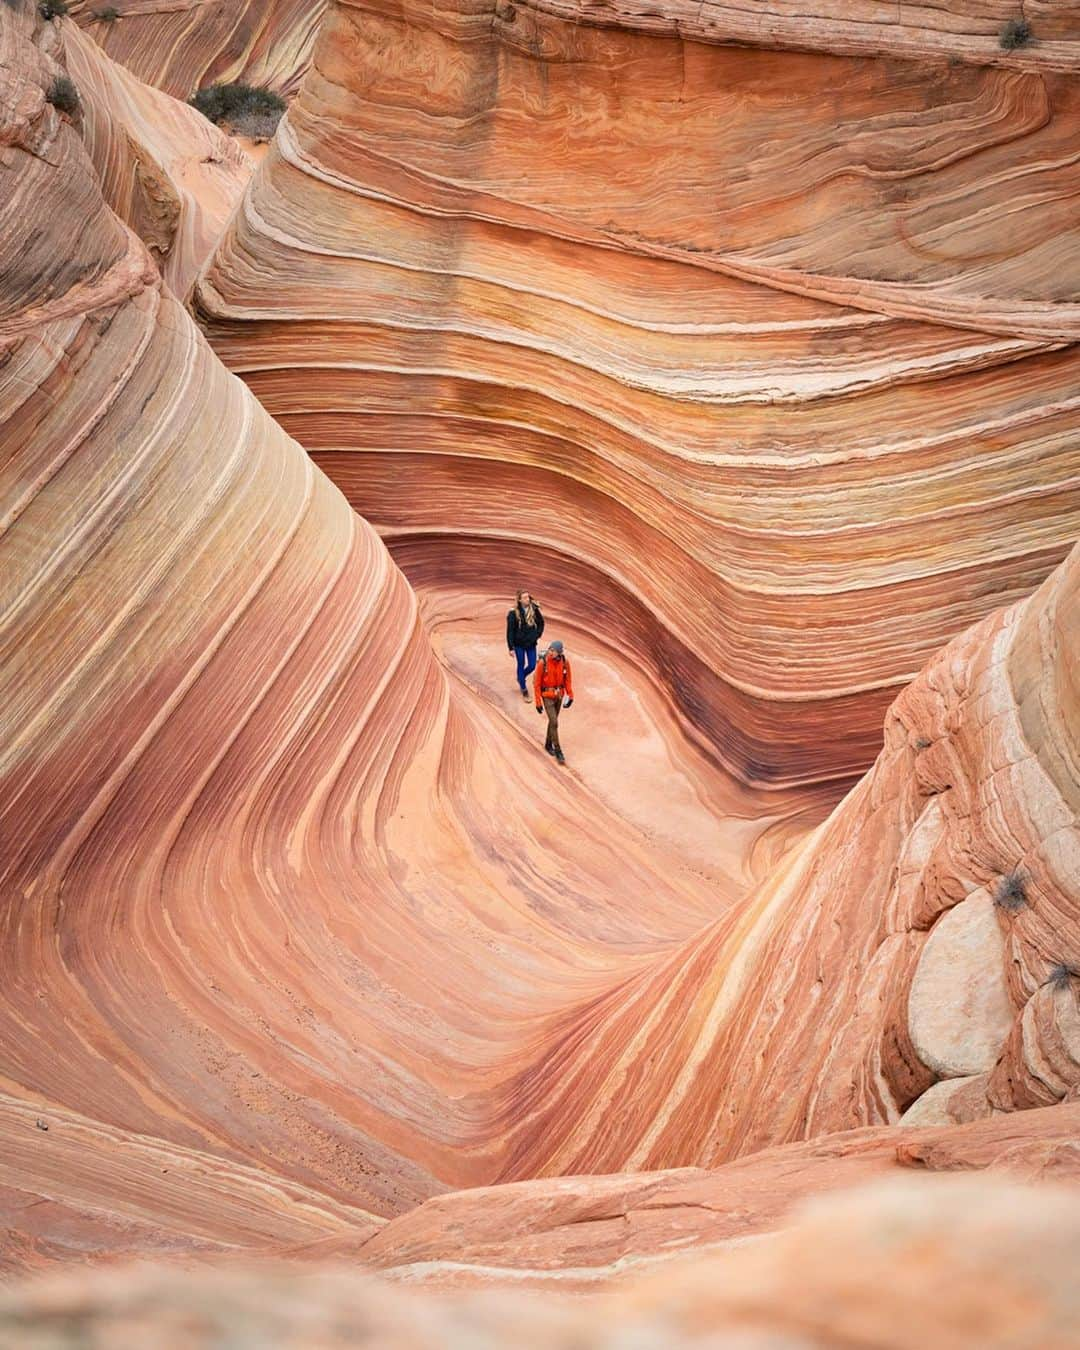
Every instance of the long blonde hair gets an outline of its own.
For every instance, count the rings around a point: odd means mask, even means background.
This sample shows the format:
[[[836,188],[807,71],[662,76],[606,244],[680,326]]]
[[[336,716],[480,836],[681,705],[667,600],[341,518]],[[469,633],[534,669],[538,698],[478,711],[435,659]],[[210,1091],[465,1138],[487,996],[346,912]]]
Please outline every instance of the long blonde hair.
[[[523,589],[519,589],[516,593],[516,606],[519,612],[523,617],[525,622],[531,626],[534,626],[536,622],[536,613],[535,604],[531,597],[531,593],[527,592]],[[522,605],[522,596],[527,593],[530,594],[530,600],[527,607]]]

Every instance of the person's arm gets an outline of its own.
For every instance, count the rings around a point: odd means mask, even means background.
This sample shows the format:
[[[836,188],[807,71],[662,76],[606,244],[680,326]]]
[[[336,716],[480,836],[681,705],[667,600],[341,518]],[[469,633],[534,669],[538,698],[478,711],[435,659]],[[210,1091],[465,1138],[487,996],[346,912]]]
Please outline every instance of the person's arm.
[[[507,615],[507,642],[508,650],[513,652],[515,645],[514,639],[516,635],[515,632],[515,616],[514,611],[512,608]]]
[[[572,702],[574,697],[572,684],[571,667],[569,659],[565,657],[564,662],[565,676],[564,680],[565,696],[565,702],[568,706]]]
[[[543,634],[545,625],[545,620],[542,612],[538,604],[534,606],[538,622],[537,625],[537,641],[539,641]]]
[[[534,674],[534,688],[535,706],[538,711],[543,711],[542,690],[545,662],[543,657],[539,657]]]

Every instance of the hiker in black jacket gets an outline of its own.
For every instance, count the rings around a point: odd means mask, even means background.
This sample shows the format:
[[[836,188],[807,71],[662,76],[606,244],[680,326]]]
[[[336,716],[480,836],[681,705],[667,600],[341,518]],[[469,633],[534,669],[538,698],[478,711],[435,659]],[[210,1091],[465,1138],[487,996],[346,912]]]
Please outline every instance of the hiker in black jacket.
[[[515,655],[517,664],[517,678],[522,697],[527,700],[529,696],[526,681],[535,668],[537,644],[544,631],[545,621],[538,604],[533,601],[528,591],[518,590],[514,607],[509,610],[507,617],[507,646],[511,654]]]

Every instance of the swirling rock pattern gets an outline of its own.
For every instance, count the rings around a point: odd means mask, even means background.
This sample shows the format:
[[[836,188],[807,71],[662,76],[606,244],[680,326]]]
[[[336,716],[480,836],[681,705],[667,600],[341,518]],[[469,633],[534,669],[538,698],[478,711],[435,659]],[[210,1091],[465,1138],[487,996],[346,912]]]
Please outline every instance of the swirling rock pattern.
[[[734,913],[553,1030],[550,1047],[519,1081],[542,1145],[515,1158],[516,1175],[710,1163],[776,1143],[861,1124],[893,1121],[940,1077],[963,1078],[964,1110],[941,1118],[961,1119],[1074,1098],[1080,1090],[1080,749],[1075,673],[1080,667],[1080,547],[1028,600],[998,613],[950,644],[900,696],[886,718],[884,749],[870,774]],[[988,892],[1000,942],[973,941],[944,971],[933,958],[938,927]],[[948,1048],[977,1060],[949,1059],[935,1035],[920,1036],[936,998],[957,996],[968,1027]],[[962,999],[968,980],[991,996]],[[618,1120],[617,1138],[603,1123]]]
[[[928,63],[945,59],[1034,70],[1076,72],[1080,65],[1080,8],[1070,0],[1016,4],[1009,0],[944,0],[897,4],[890,0],[860,0],[857,6],[842,0],[778,0],[754,7],[714,0],[696,4],[681,0],[665,0],[664,5],[646,9],[618,0],[524,0],[514,0],[498,9],[501,22],[517,22],[520,13],[540,12],[603,27],[626,28],[710,42],[726,42],[864,56],[897,56]],[[1011,48],[1000,41],[1004,28],[1021,19],[1028,21],[1032,41]]]
[[[516,542],[482,523],[494,489],[517,510],[584,469],[504,462],[500,418],[475,411],[479,475],[447,453],[473,546],[453,548],[405,502],[391,541],[423,586],[420,601],[373,528],[210,350],[140,239],[104,202],[102,177],[124,198],[104,76],[86,143],[47,95],[65,53],[27,6],[0,5],[0,1093],[0,1201],[10,1235],[4,1269],[150,1249],[193,1260],[234,1250],[353,1251],[406,1277],[420,1248],[442,1279],[446,1247],[415,1241],[434,1212],[462,1214],[482,1255],[485,1195],[440,1199],[447,1190],[534,1177],[533,1191],[499,1191],[508,1211],[597,1205],[678,1193],[686,1210],[749,1185],[764,1197],[756,1232],[783,1220],[793,1195],[908,1164],[933,1170],[994,1164],[1072,1177],[1080,1067],[1080,732],[1080,549],[1025,598],[995,612],[947,646],[891,706],[877,764],[822,823],[823,791],[762,791],[727,775],[681,732],[672,691],[689,707],[690,638],[665,597],[709,533],[677,552],[642,547],[636,587],[616,576],[634,563],[634,483],[648,483],[665,539],[680,535],[674,477],[629,429],[620,451],[624,509],[590,556],[565,498],[567,535]],[[583,667],[656,726],[651,754],[687,824],[649,831],[613,771],[557,774],[492,693],[488,646],[473,630],[501,556],[562,580],[561,619],[599,576],[606,550],[610,617],[649,616],[652,663],[619,653],[578,614]],[[318,365],[351,331],[326,320],[221,322],[218,340],[253,359],[315,441],[367,416],[311,416],[320,386],[337,400],[337,365]],[[1068,464],[1068,425],[1053,423],[1045,458],[1003,442],[996,470],[1005,499],[1033,505],[1021,543],[1009,535],[997,573],[972,540],[959,568],[1014,589],[1050,565],[1068,514],[1067,479],[1028,480],[1022,465]],[[976,344],[959,364],[1011,363],[955,379],[1039,401],[1073,358],[1030,332],[999,340],[902,322],[895,340]],[[289,164],[289,127],[200,297],[220,296],[226,261],[260,274],[261,196]],[[1022,1234],[1051,1306],[1076,1245],[1053,1200]],[[793,683],[792,729],[771,779],[824,777],[850,762],[839,752],[798,760],[815,700]],[[706,742],[730,721],[733,675],[700,689]],[[437,419],[378,407],[377,382],[339,385],[404,435]],[[648,1221],[639,1246],[599,1243],[583,1262],[587,1278],[657,1246]],[[314,353],[310,395],[273,344],[291,330]],[[716,1167],[717,1174],[548,1182],[571,1171],[632,1171]],[[385,448],[340,451],[401,498]],[[726,862],[690,850],[713,809]],[[581,265],[574,240],[538,241],[570,274]],[[762,288],[763,302],[821,315],[820,302]],[[780,698],[743,693],[765,732]],[[884,541],[864,564],[885,590],[890,561]],[[941,1037],[941,1007],[953,1007],[963,1035]],[[941,976],[940,950],[956,952],[957,989]],[[914,1243],[942,1226],[935,1199]],[[595,458],[596,501],[616,500]],[[881,1129],[921,1109],[924,1129]],[[950,1198],[953,1241],[970,1212]],[[709,1223],[687,1245],[732,1237]],[[714,473],[686,477],[704,502]],[[747,282],[719,278],[724,295],[746,295]],[[778,644],[790,605],[770,610]],[[878,1229],[854,1223],[853,1251]],[[332,202],[362,193],[327,181]],[[747,1256],[759,1288],[780,1288]],[[873,702],[844,689],[853,716]]]
[[[82,106],[80,130],[109,207],[138,234],[152,254],[173,294],[183,297],[209,254],[249,180],[253,165],[241,146],[190,107],[138,81],[110,59],[73,24],[62,24],[62,42],[56,51],[77,86]]]
[[[0,704],[5,722],[0,765],[1,1070],[6,1091],[54,1119],[50,1142],[80,1121],[239,1169],[266,1167],[278,1183],[320,1194],[361,1217],[397,1212],[448,1186],[486,1179],[502,1167],[509,1137],[498,1114],[543,1016],[588,998],[697,929],[725,905],[724,887],[671,855],[568,777],[536,794],[540,747],[435,661],[409,587],[374,532],[216,358],[167,287],[142,242],[108,210],[82,139],[45,97],[58,68],[31,10],[0,7],[3,225],[0,390]],[[172,1183],[151,1187],[139,1223],[160,1202],[168,1232]],[[0,1114],[0,1135],[23,1140],[28,1114]],[[673,773],[694,774],[673,728]],[[111,1171],[86,1188],[99,1200]],[[86,225],[72,242],[72,213]]]
[[[360,1242],[374,1231],[379,1222],[359,1209],[275,1176],[272,1172],[101,1124],[70,1111],[41,1106],[0,1094],[0,1134],[5,1142],[0,1169],[0,1219],[4,1230],[0,1277],[59,1262],[72,1263],[152,1255],[186,1260],[281,1244],[290,1231],[298,1244],[347,1234],[349,1242]]]
[[[938,68],[726,48],[634,31],[592,28],[524,8],[342,0],[328,11],[313,69],[196,293],[198,312],[220,354],[381,532],[413,583],[484,589],[492,577],[527,578],[590,628],[641,651],[695,733],[744,781],[771,785],[850,777],[873,760],[887,703],[946,639],[1038,582],[1073,542],[1078,506],[1076,236],[1076,91],[1066,79],[964,64]]]
[[[286,96],[292,95],[307,68],[323,7],[322,0],[200,0],[117,0],[108,6],[95,0],[72,0],[69,13],[110,56],[146,83],[185,101],[197,89],[211,83],[238,81],[269,86]],[[100,18],[104,10],[115,10],[115,17]]]

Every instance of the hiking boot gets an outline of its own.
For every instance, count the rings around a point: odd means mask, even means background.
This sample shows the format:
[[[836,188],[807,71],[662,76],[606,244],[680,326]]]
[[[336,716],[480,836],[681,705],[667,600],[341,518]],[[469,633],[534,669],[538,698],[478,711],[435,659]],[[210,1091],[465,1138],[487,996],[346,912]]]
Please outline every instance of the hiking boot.
[[[565,757],[561,749],[558,749],[553,752],[556,759],[560,765],[566,763]]]
[[[545,745],[545,752],[550,755],[554,756],[556,752],[553,747],[549,745]]]
[[[522,687],[521,692],[522,698],[528,702],[529,697],[529,693],[526,687]]]

